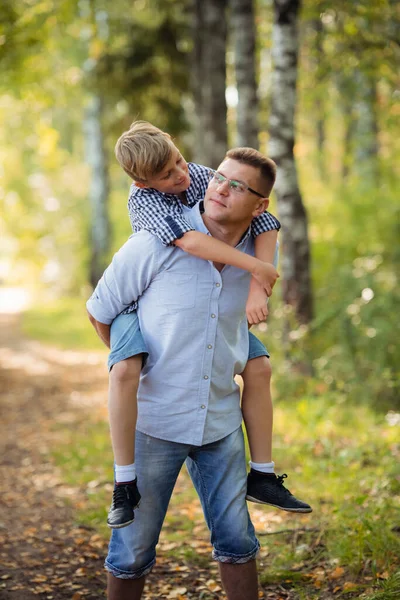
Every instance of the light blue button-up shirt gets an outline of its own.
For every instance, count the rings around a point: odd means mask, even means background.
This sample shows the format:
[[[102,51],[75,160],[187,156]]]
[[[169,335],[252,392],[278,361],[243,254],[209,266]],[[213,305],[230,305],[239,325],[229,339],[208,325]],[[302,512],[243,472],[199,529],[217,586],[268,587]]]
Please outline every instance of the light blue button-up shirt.
[[[138,314],[141,330],[150,354],[142,371],[138,393],[138,430],[151,436],[175,442],[200,445],[216,441],[231,433],[240,426],[242,419],[239,388],[233,377],[243,371],[248,357],[248,331],[245,307],[249,289],[250,273],[227,265],[219,272],[212,263],[193,256],[174,246],[165,246],[153,235],[146,231],[141,231],[131,237],[115,255],[87,304],[88,311],[99,321],[108,324],[133,301],[139,300]],[[186,217],[196,230],[209,233],[203,222],[199,206],[186,210]],[[254,242],[249,230],[236,247],[249,254],[254,254]]]

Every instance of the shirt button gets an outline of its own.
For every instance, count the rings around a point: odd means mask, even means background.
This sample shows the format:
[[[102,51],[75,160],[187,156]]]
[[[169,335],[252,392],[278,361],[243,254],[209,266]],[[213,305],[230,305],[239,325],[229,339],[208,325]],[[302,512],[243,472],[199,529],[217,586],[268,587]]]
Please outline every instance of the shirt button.
[[[207,348],[210,349],[212,349],[212,345],[210,344],[208,344]]]
[[[205,404],[201,405],[201,409],[205,409],[207,407],[204,405]]]
[[[220,287],[220,283],[216,283],[216,285],[215,283],[216,287]]]
[[[210,378],[206,375],[204,375],[204,379],[207,380]]]
[[[215,314],[211,314],[211,318],[215,318],[217,316]]]

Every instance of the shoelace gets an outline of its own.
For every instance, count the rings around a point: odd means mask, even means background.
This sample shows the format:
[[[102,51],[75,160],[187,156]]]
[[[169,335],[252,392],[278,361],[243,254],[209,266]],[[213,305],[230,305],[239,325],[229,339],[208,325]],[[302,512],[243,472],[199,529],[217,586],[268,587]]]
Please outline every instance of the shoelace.
[[[278,485],[283,486],[284,486],[283,481],[288,477],[286,473],[283,474],[278,476],[276,476],[278,484]]]
[[[122,505],[126,499],[127,495],[129,499],[129,488],[126,486],[116,486],[113,492],[113,504],[117,506],[118,505]]]

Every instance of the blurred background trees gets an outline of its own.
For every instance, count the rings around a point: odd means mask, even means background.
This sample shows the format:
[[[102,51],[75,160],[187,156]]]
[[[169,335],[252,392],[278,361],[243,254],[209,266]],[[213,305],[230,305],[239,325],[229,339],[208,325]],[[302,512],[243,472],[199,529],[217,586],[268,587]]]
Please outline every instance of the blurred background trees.
[[[134,119],[147,119],[171,133],[186,157],[216,167],[227,147],[242,144],[256,146],[279,162],[280,174],[271,208],[282,220],[281,303],[275,292],[267,331],[259,330],[278,357],[282,345],[283,323],[289,324],[292,387],[318,385],[340,396],[392,405],[398,400],[398,334],[399,209],[395,187],[395,173],[399,158],[398,102],[399,16],[396,0],[311,1],[285,0],[114,0],[113,4],[102,0],[3,0],[0,9],[0,117],[2,133],[0,141],[0,276],[3,281],[35,289],[41,301],[83,303],[105,265],[130,233],[126,204],[129,182],[113,157],[115,141]],[[302,365],[307,356],[315,377],[296,379],[293,363]],[[288,367],[283,358],[274,365],[284,376]]]

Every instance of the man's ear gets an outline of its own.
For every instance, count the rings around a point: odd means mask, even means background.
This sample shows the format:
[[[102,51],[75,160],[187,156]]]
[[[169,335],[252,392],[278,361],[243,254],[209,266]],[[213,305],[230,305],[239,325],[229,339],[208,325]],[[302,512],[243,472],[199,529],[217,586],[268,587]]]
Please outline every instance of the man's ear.
[[[269,205],[270,199],[268,198],[260,198],[258,204],[255,208],[252,214],[253,218],[259,216],[267,210]]]

